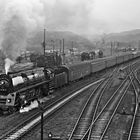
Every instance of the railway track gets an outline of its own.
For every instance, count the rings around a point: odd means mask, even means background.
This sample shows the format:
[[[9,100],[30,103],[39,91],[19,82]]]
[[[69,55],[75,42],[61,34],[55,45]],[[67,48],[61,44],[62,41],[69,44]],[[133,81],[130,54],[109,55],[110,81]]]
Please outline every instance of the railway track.
[[[95,119],[93,120],[91,125],[85,134],[82,138],[82,140],[100,140],[107,139],[109,138],[105,135],[113,118],[114,117],[116,112],[118,108],[121,103],[121,102],[125,96],[129,87],[130,87],[131,82],[132,84],[132,79],[130,79],[130,75],[134,73],[133,72],[131,68],[131,66],[129,66],[128,69],[129,69],[128,71],[130,72],[127,76],[124,81],[120,86],[115,92],[110,99],[106,104],[104,107]],[[133,65],[137,66],[135,65],[134,63]],[[138,130],[140,130],[139,128]]]
[[[92,120],[92,122],[90,126],[82,137],[81,139],[83,140],[87,139],[85,140],[93,140],[91,139],[96,140],[96,139],[99,140],[106,139],[105,135],[108,128],[118,108],[127,91],[129,87],[131,82],[129,77],[128,75],[119,87],[114,93],[106,104],[101,111],[96,117],[94,116]],[[72,140],[72,137],[71,138]]]
[[[27,133],[33,128],[38,125],[41,119],[39,111],[38,113],[36,113],[32,115],[27,119],[25,120],[21,123],[12,129],[1,135],[0,138],[2,140],[11,140],[18,139],[23,136]],[[92,83],[88,85],[84,88],[83,88],[80,90],[76,92],[74,93],[76,94],[71,95],[72,93],[64,97],[59,99],[53,103],[51,104],[46,108],[44,108],[45,112],[44,113],[44,118],[47,118],[49,116],[56,110],[65,104],[70,100],[76,96],[81,92],[93,85],[93,83]],[[101,79],[94,83],[95,84],[100,83],[103,79]],[[108,71],[107,74],[105,77],[108,77]]]
[[[82,138],[82,140],[101,140],[106,139],[105,135],[108,128],[118,108],[128,89],[130,84],[130,80],[128,76],[124,81],[114,93],[108,101],[101,111],[97,116],[92,122],[92,123],[85,134]]]
[[[96,118],[92,123],[88,130],[82,138],[82,140],[86,140],[84,139],[91,140],[100,140],[107,139],[109,138],[105,135],[114,116],[121,102],[125,96],[129,87],[132,82],[131,74],[132,75],[134,74],[132,69],[132,65],[134,69],[138,63],[135,63],[128,67],[127,75],[128,74],[124,81],[112,96],[110,99],[99,114]],[[138,88],[136,87],[138,92],[136,94],[136,107],[135,112],[137,112],[138,108],[138,99],[137,101],[138,94],[137,94],[140,90],[140,88]],[[137,134],[139,134],[139,136],[136,140],[140,139],[140,119],[139,122],[139,128],[133,129],[134,131],[138,130]],[[140,83],[138,83],[138,79],[136,77],[137,86],[140,86]],[[134,114],[134,119],[132,124],[133,124],[136,117]],[[137,75],[134,75],[133,80],[134,78]],[[132,127],[131,130],[132,132]],[[128,72],[129,70],[129,74]]]
[[[132,85],[134,89],[135,95],[135,108],[131,124],[129,134],[125,136],[125,139],[128,140],[139,140],[140,138],[140,111],[138,97],[139,99],[140,86],[140,82],[137,76],[136,71],[135,71],[131,77]]]
[[[22,136],[24,135],[30,130],[38,124],[39,124],[40,120],[40,114],[38,113],[35,114],[29,117],[28,120],[26,120],[20,124],[15,128],[12,129],[4,134],[5,135],[0,136],[0,138],[1,140],[5,140],[8,139],[6,140],[18,139]],[[65,103],[69,100],[66,100],[62,101],[64,99],[65,98],[61,99],[58,100],[54,103],[49,106],[50,107],[45,108],[45,110],[48,110],[44,113],[44,117],[46,117],[51,114],[48,113],[52,113],[57,107],[61,107],[62,104],[63,106],[63,104],[65,101]],[[77,93],[73,96],[69,97],[69,99],[71,99],[79,93],[75,92]],[[87,85],[87,88],[92,85],[91,83],[88,87]],[[52,106],[55,106],[53,109],[52,110]],[[61,101],[63,102],[60,103],[59,105],[60,100]],[[99,81],[97,82],[99,82],[103,81],[101,80]],[[53,104],[56,104],[56,106],[55,105]]]
[[[16,127],[2,135],[1,137],[0,135],[0,140],[12,140],[19,139],[29,131],[37,125],[38,125],[41,119],[39,111],[38,113],[33,114],[35,115],[29,116],[31,117],[27,119]],[[75,97],[81,92],[82,92],[92,86],[92,85],[100,83],[103,79],[101,79],[96,82],[92,83],[76,92],[73,94],[66,97],[64,97],[56,101],[54,101],[56,102],[51,104],[46,108],[44,108],[45,112],[44,110],[44,118],[45,118],[51,115],[53,112],[61,107]]]
[[[99,97],[100,100],[103,93],[99,94],[95,94],[94,101],[91,97],[90,100],[93,100],[92,109],[89,105],[89,103],[86,103],[85,107],[82,111],[71,133],[69,137],[69,140],[77,139],[86,140],[100,140],[105,139],[105,135],[108,128],[117,110],[129,87],[131,82],[131,81],[128,75],[120,86],[114,93],[99,114],[97,116],[96,113],[97,109],[99,105],[96,100],[99,99],[96,97]],[[130,74],[130,66],[125,66],[124,69],[126,69]],[[91,110],[90,116],[89,118],[89,114],[87,111],[88,109],[86,108],[91,108],[92,112]],[[133,66],[135,64],[134,62]],[[96,103],[96,108],[95,106]]]
[[[102,96],[105,90],[111,82],[112,80],[113,73],[117,72],[116,71],[116,69],[115,69],[108,78],[104,79],[96,88],[94,91],[93,90],[90,96],[85,104],[85,105],[79,116],[79,118],[78,118],[76,123],[74,127],[69,135],[69,140],[74,139],[81,139],[84,134],[87,130],[92,122],[92,121],[95,117],[97,112],[97,107],[99,104]]]

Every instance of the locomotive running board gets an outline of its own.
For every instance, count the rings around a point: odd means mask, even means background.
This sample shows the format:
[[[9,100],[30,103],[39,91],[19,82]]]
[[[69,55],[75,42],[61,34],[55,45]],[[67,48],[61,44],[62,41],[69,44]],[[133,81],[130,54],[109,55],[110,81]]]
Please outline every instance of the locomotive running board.
[[[35,88],[36,87],[44,84],[49,82],[51,81],[42,81],[44,82],[37,83],[37,84],[26,87],[23,88],[19,90],[15,91],[16,92],[23,92],[32,88]]]

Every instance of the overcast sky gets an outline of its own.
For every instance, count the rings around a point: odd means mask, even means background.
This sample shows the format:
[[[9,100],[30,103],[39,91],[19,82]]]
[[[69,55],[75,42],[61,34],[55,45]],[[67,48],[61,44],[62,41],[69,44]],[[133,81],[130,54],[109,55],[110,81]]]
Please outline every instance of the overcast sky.
[[[15,19],[14,16],[18,17],[18,20],[16,17],[16,21],[20,20],[25,23],[25,28],[28,28],[28,32],[46,27],[49,30],[68,30],[80,33],[89,34],[103,33],[118,32],[127,30],[136,29],[140,28],[140,17],[139,19],[140,11],[140,0],[0,0],[0,18],[4,20],[0,20],[0,28],[3,28],[6,24],[6,23]]]
[[[47,31],[55,30],[53,31],[60,30],[71,31],[76,33],[88,35],[118,32],[130,30],[135,29],[140,29],[140,17],[139,19],[140,11],[140,0],[0,0],[0,48],[3,50],[7,57],[13,60],[20,55],[21,50],[26,50],[27,44],[29,38],[34,36],[37,31],[42,31],[45,27]]]
[[[59,17],[58,15],[59,20],[62,18],[65,24],[65,20],[69,20],[70,22],[68,27],[73,29],[79,31],[86,33],[88,31],[89,33],[118,32],[126,30],[128,30],[140,28],[140,21],[139,17],[140,13],[140,0],[56,0],[53,4],[56,8],[56,12],[58,12]],[[56,19],[55,14],[53,15]],[[68,17],[66,18],[63,19],[63,17]],[[57,1],[57,5],[55,2]],[[61,26],[61,21],[60,24]]]
[[[95,6],[93,12],[93,18],[96,17],[97,17],[97,22],[99,22],[99,26],[101,30],[101,31],[108,32],[119,32],[124,30],[128,30],[140,28],[140,21],[139,17],[140,13],[140,0],[95,0],[95,2],[93,5]]]

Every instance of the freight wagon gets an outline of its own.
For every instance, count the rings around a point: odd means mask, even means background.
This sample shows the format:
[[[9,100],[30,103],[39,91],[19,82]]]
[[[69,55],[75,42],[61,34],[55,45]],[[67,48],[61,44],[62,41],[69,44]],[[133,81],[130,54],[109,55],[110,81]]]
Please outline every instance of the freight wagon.
[[[9,75],[3,74],[0,75],[0,109],[5,109],[12,110],[16,108],[16,109],[24,105],[29,104],[32,100],[40,98],[42,95],[46,95],[49,91],[50,85],[54,88],[58,88],[63,86],[69,83],[69,82],[73,82],[91,74],[105,69],[125,62],[134,58],[140,57],[140,52],[136,52],[138,53],[133,53],[117,56],[110,57],[106,58],[101,58],[95,61],[88,61],[80,63],[79,64],[59,66],[53,69],[51,68],[36,68],[32,70],[24,71],[24,70],[14,74]]]
[[[67,66],[68,70],[68,73],[69,81],[74,81],[82,78],[86,76],[91,74],[91,66],[90,62],[84,62],[77,64],[73,65],[69,65]]]

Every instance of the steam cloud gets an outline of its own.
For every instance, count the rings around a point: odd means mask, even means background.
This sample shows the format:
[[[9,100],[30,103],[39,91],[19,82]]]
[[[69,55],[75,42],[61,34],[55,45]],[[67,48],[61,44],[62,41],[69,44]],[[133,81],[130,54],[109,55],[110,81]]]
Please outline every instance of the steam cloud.
[[[3,50],[6,56],[12,60],[15,60],[16,57],[20,55],[21,51],[26,50],[27,42],[29,38],[34,36],[34,35],[37,31],[41,31],[45,27],[49,30],[71,30],[77,32],[87,32],[90,21],[91,7],[92,9],[93,0],[77,0],[73,1],[69,0],[19,0],[4,0],[6,1],[0,0],[0,19],[1,17],[2,21],[0,24],[0,46],[2,50]]]
[[[16,0],[6,0],[3,4],[4,8],[0,11],[2,12],[1,15],[0,15],[3,20],[3,21],[0,27],[1,27],[1,34],[1,48],[4,52],[7,57],[13,60],[15,60],[16,57],[20,55],[21,51],[25,50],[26,48],[27,39],[31,36],[32,32],[36,30],[38,28],[42,26],[43,26],[44,22],[43,20],[44,18],[41,14],[40,12],[43,10],[43,4],[38,0],[26,0],[22,1]],[[2,0],[1,1],[0,3],[2,3]],[[36,10],[37,8],[37,12]]]
[[[20,53],[21,49],[24,49],[26,44],[27,31],[25,27],[24,22],[19,16],[15,15],[13,16],[12,16],[10,20],[6,23],[4,28],[3,37],[4,37],[3,40],[2,44],[3,50],[10,59],[15,59]]]
[[[89,31],[89,27],[91,30],[90,22],[92,22],[92,12],[94,4],[94,0],[52,0],[52,2],[51,3],[47,2],[45,2],[44,7],[45,5],[45,9],[47,9],[47,13],[45,17],[45,22],[47,26],[50,30],[69,30],[80,33],[84,33]]]
[[[10,66],[11,66],[15,63],[13,61],[8,58],[6,58],[5,61],[5,73],[7,74],[10,68]]]

